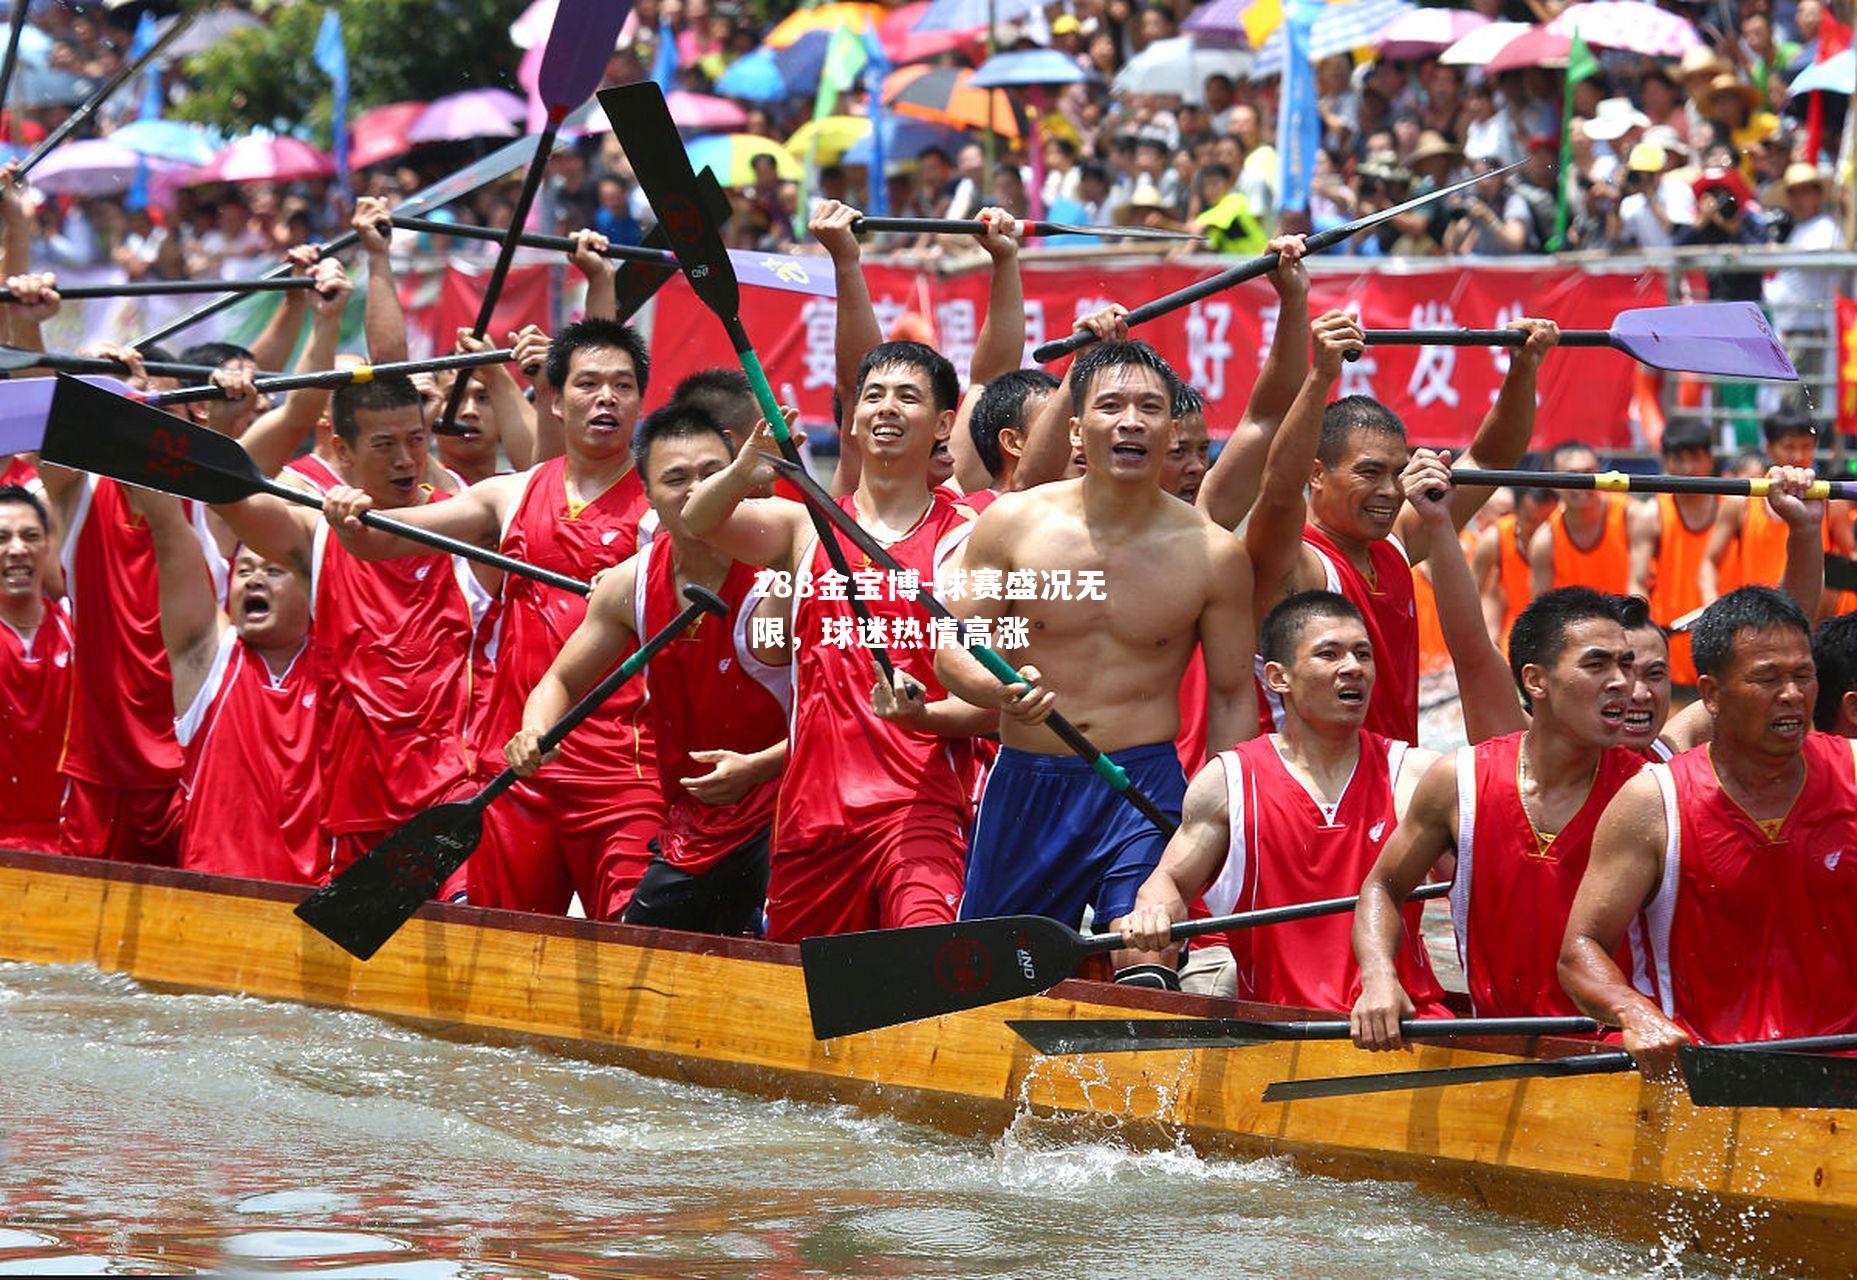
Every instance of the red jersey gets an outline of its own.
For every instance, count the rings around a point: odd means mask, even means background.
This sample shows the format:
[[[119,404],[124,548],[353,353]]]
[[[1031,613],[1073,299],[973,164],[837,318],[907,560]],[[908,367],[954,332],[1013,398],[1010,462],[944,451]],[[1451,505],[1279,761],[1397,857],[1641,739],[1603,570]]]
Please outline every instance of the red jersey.
[[[1780,820],[1756,821],[1722,788],[1707,745],[1650,768],[1662,792],[1667,832],[1661,883],[1631,934],[1639,985],[1655,992],[1665,1012],[1703,1042],[1730,1042],[1857,1031],[1857,928],[1857,745],[1840,737],[1814,732],[1804,742],[1805,779],[1791,807]]]
[[[1272,737],[1258,736],[1218,755],[1224,769],[1231,834],[1227,857],[1204,897],[1209,912],[1218,915],[1356,894],[1397,823],[1394,788],[1408,745],[1361,729],[1358,760],[1338,804],[1326,805],[1286,766]],[[1237,999],[1321,1010],[1350,1010],[1362,987],[1351,943],[1352,915],[1340,914],[1255,929],[1236,930],[1225,936],[1236,962]],[[1422,1016],[1448,1016],[1443,990],[1431,968],[1419,927],[1423,903],[1403,907],[1406,942],[1397,958],[1398,978]]]
[[[176,720],[176,735],[187,761],[183,787],[188,801],[179,866],[188,870],[293,883],[312,883],[320,867],[319,826],[322,810],[315,749],[316,657],[309,639],[282,674],[273,676],[265,659],[227,628],[210,671],[191,706]]]
[[[722,749],[750,755],[784,739],[788,709],[773,690],[784,689],[784,672],[773,674],[751,654],[746,631],[750,610],[745,606],[758,574],[751,565],[734,562],[717,592],[730,609],[725,619],[704,615],[654,658],[644,677],[667,819],[658,844],[666,862],[689,874],[701,874],[772,822],[777,779],[765,780],[732,805],[718,806],[699,802],[678,781],[710,772],[712,766],[693,761],[690,751]],[[669,624],[686,605],[678,590],[668,538],[647,543],[639,556],[635,624],[637,635],[650,636]]]
[[[1475,1013],[1485,1017],[1578,1015],[1578,1011],[1558,981],[1558,959],[1571,907],[1587,865],[1597,821],[1614,794],[1646,764],[1645,756],[1624,747],[1609,748],[1602,754],[1585,801],[1558,833],[1543,838],[1523,809],[1519,780],[1521,732],[1460,749],[1456,755],[1458,812],[1455,873],[1450,900],[1458,950]]]
[[[440,800],[468,774],[463,732],[469,692],[469,648],[482,594],[465,561],[440,553],[373,562],[356,559],[318,522],[312,564],[313,653],[317,675],[315,729],[326,833],[381,832]]]
[[[22,455],[5,455],[5,466],[0,469],[0,485],[17,485],[42,494],[43,488],[36,467]]]
[[[983,488],[959,496],[954,500],[966,506],[977,515],[981,514],[1000,497],[1000,493],[991,488]]]
[[[293,459],[285,464],[285,469],[294,473],[307,481],[323,494],[345,483],[317,454],[309,453]]]
[[[0,846],[56,852],[60,803],[65,788],[58,766],[63,750],[72,697],[74,640],[71,620],[60,602],[47,598],[43,603],[43,619],[29,642],[9,625],[0,621],[0,723],[6,726],[0,737]]]
[[[964,827],[971,808],[967,786],[973,776],[969,742],[905,729],[876,717],[869,704],[875,673],[848,599],[824,598],[843,594],[823,546],[815,542],[806,558],[808,585],[795,592],[793,639],[793,707],[789,733],[789,762],[777,797],[776,855],[855,844],[860,826],[879,820],[895,821],[908,807],[937,806],[955,812]],[[886,587],[864,603],[869,614],[888,628],[892,663],[925,687],[930,703],[947,695],[935,674],[925,609]],[[887,549],[893,558],[927,584],[972,529],[968,513],[941,492],[933,492],[926,513],[906,535]],[[853,574],[874,570],[872,560],[847,544],[846,553]],[[918,648],[896,638],[911,626],[924,639]],[[856,517],[855,495],[846,495],[838,504]],[[833,635],[852,637],[849,646],[833,642]]]
[[[1183,674],[1178,693],[1180,727],[1175,739],[1176,751],[1186,776],[1189,780],[1205,765],[1209,731],[1207,699],[1208,690],[1203,650],[1196,645]]]

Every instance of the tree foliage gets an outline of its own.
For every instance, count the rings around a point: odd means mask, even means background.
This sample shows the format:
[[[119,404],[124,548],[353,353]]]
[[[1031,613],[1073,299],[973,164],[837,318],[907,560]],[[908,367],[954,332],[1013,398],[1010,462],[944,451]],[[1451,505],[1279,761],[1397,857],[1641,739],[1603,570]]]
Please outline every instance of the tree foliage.
[[[515,77],[521,54],[509,41],[508,27],[526,6],[525,0],[339,0],[350,72],[351,115],[389,102],[431,99],[463,90],[496,86],[522,93]],[[172,113],[237,135],[258,127],[293,133],[306,126],[319,145],[330,144],[330,82],[312,59],[312,50],[328,4],[301,0],[260,1],[251,7],[268,25],[236,33],[182,64],[192,90]]]

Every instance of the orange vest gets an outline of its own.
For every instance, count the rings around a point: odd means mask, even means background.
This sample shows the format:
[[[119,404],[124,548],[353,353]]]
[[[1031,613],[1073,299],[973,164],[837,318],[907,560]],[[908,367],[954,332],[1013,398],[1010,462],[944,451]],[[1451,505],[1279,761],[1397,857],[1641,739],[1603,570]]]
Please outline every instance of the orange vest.
[[[1517,518],[1513,513],[1499,518],[1495,527],[1498,552],[1498,580],[1505,604],[1501,626],[1501,646],[1506,654],[1509,633],[1515,621],[1533,598],[1532,576],[1526,550],[1517,544]]]
[[[1553,536],[1553,586],[1581,585],[1610,594],[1625,594],[1629,584],[1629,544],[1625,517],[1627,498],[1622,495],[1607,495],[1603,522],[1596,542],[1587,550],[1576,546],[1565,525],[1565,508],[1557,509],[1550,519]]]
[[[1692,530],[1683,518],[1673,494],[1657,494],[1660,523],[1659,547],[1654,564],[1655,577],[1650,602],[1653,620],[1665,627],[1703,605],[1699,577],[1714,521],[1712,515],[1700,531]],[[1670,637],[1670,675],[1675,684],[1694,685],[1696,675],[1690,655],[1689,638],[1686,633]],[[1732,550],[1724,566],[1724,582],[1733,558]]]

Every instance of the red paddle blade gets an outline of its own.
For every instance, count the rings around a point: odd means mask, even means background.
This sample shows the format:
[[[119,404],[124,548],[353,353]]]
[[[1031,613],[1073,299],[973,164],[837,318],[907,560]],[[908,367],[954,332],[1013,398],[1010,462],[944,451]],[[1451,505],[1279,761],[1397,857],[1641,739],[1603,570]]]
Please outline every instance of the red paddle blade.
[[[557,118],[580,105],[598,87],[632,5],[630,0],[560,0],[538,72],[537,89],[542,101]]]
[[[1758,379],[1796,381],[1799,375],[1758,306],[1746,301],[1635,309],[1620,313],[1611,327],[1612,344],[1644,364],[1659,369]]]

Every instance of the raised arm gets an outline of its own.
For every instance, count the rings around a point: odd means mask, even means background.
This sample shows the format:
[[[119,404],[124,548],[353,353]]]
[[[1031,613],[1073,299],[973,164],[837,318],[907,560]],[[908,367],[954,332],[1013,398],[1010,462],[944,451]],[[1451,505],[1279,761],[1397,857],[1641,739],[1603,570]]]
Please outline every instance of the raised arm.
[[[1540,596],[1555,587],[1554,570],[1554,532],[1552,523],[1544,521],[1537,529],[1531,539],[1528,554],[1532,595]]]
[[[308,303],[305,290],[289,290],[277,295],[278,301],[265,327],[249,346],[258,369],[280,369],[297,347]]]
[[[1207,742],[1213,744],[1234,744],[1257,736],[1260,723],[1253,655],[1256,651],[1255,586],[1249,554],[1237,540],[1215,530],[1212,536],[1212,594],[1199,620],[1199,639],[1205,667],[1207,690]]]
[[[0,167],[0,221],[4,227],[4,241],[0,248],[0,277],[12,277],[27,274],[30,270],[30,256],[33,233],[32,217],[25,204],[25,185],[17,181],[18,161]]]
[[[287,393],[282,403],[256,418],[241,438],[241,443],[264,474],[274,476],[285,467],[326,409],[332,392],[325,388],[298,388]],[[342,316],[354,286],[337,260],[324,258],[307,271],[318,282],[312,292],[310,338],[297,362],[296,371],[306,373],[332,369],[340,339]]]
[[[385,200],[377,197],[361,197],[351,223],[365,251],[368,273],[364,326],[368,357],[374,363],[400,362],[409,358],[406,324],[390,252],[391,216]]]
[[[857,371],[865,354],[884,340],[861,266],[861,249],[851,227],[862,211],[837,201],[826,201],[814,214],[808,228],[833,262],[836,291],[835,367],[836,389],[847,405],[851,402],[856,388]]]
[[[529,325],[510,335],[510,344],[514,354],[512,361],[530,382],[534,397],[530,403],[534,432],[531,467],[565,453],[565,425],[556,409],[556,392],[546,378],[546,359],[551,338],[539,326]]]
[[[524,478],[518,475],[493,476],[466,488],[450,500],[390,509],[382,513],[395,520],[492,550],[500,539],[505,511],[519,498]],[[383,560],[433,553],[430,547],[363,524],[361,514],[376,509],[372,497],[361,489],[338,485],[324,496],[324,516],[348,553],[362,560]]]
[[[241,543],[265,559],[287,565],[303,574],[306,581],[311,580],[313,533],[317,517],[312,510],[289,503],[269,494],[259,494],[234,504],[215,506],[211,509],[225,521]]]
[[[1270,446],[1297,396],[1308,373],[1310,338],[1308,271],[1301,261],[1304,237],[1284,235],[1271,241],[1269,247],[1280,254],[1280,266],[1269,276],[1279,297],[1279,314],[1269,350],[1240,421],[1201,484],[1197,505],[1215,522],[1233,531],[1244,520],[1257,496]]]
[[[569,264],[581,273],[588,284],[584,312],[587,317],[616,318],[618,313],[617,292],[617,263],[602,252],[610,246],[609,238],[589,228],[573,232],[574,249],[569,256]]]
[[[601,575],[585,615],[529,695],[522,714],[521,728],[505,746],[506,761],[519,775],[527,778],[555,756],[544,757],[539,748],[540,738],[621,659],[634,640],[635,595],[638,561],[636,556]]]
[[[803,504],[777,498],[746,500],[752,492],[772,485],[778,473],[766,460],[779,452],[767,421],[761,420],[728,466],[701,481],[691,492],[682,516],[690,533],[732,558],[746,563],[796,571],[799,547],[812,526]],[[798,411],[787,409],[789,427]],[[803,442],[804,433],[794,433],[795,444]]]
[[[1071,373],[1067,371],[1059,387],[1046,398],[1038,414],[1028,422],[1023,451],[1012,482],[1014,491],[1026,490],[1062,478],[1072,456],[1073,446],[1070,436],[1070,424],[1074,416]],[[1113,305],[1078,319],[1073,326],[1073,332],[1091,332],[1099,341],[1127,339],[1126,308],[1118,304]]]
[[[1769,470],[1767,478],[1772,486],[1766,499],[1770,511],[1786,525],[1788,532],[1783,573],[1779,586],[1798,603],[1809,620],[1817,617],[1822,595],[1825,562],[1824,521],[1827,505],[1823,500],[1805,500],[1803,495],[1816,478],[1810,468],[1774,467]]]
[[[481,383],[496,421],[503,449],[514,471],[526,471],[536,463],[536,418],[534,408],[523,394],[505,362],[477,367],[475,374]],[[487,337],[476,337],[467,327],[458,330],[457,345],[460,351],[478,352],[493,350],[493,345]],[[471,370],[459,370],[456,376],[471,376]],[[517,335],[511,334],[512,344]]]
[[[179,499],[154,491],[125,485],[130,504],[141,512],[147,524],[156,558],[159,583],[160,625],[172,675],[175,716],[183,715],[193,703],[210,670],[226,624],[201,547]]]
[[[1019,253],[1022,228],[1005,209],[989,207],[982,209],[977,217],[987,227],[979,242],[992,261],[987,312],[978,332],[969,376],[970,384],[985,383],[1023,365],[1025,338],[1025,308]]]
[[[1652,593],[1655,560],[1662,532],[1661,504],[1654,500],[1631,502],[1625,512],[1629,551],[1629,569],[1627,594],[1649,599]]]
[[[1126,946],[1139,951],[1161,952],[1171,945],[1170,926],[1188,918],[1189,905],[1213,881],[1229,852],[1230,825],[1224,762],[1216,757],[1194,775],[1185,793],[1181,824],[1165,848],[1160,861],[1138,891],[1133,910],[1119,924]]]

